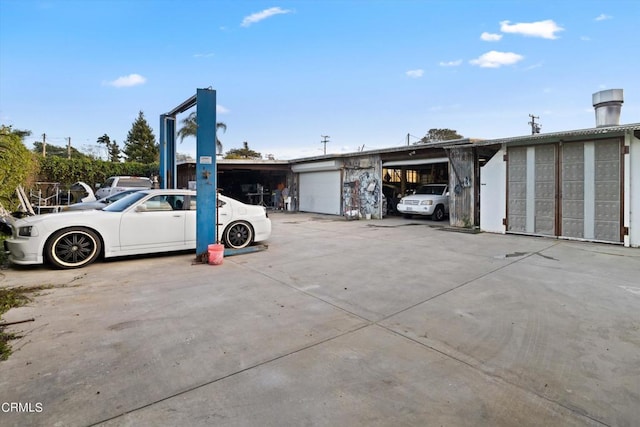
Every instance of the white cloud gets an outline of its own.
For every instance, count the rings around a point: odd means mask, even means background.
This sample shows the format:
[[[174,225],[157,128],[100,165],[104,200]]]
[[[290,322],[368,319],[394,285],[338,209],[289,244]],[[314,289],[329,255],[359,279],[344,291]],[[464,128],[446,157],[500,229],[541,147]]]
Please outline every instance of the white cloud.
[[[482,55],[478,58],[470,61],[471,64],[480,66],[484,68],[498,68],[505,65],[511,65],[521,61],[524,57],[518,54],[510,52],[505,52],[491,51]]]
[[[130,87],[140,85],[146,83],[146,78],[138,74],[131,74],[129,75],[120,77],[113,81],[103,82],[103,84],[111,86],[120,88],[121,87]]]
[[[216,113],[219,114],[225,114],[230,112],[230,110],[225,107],[221,105],[216,105]]]
[[[444,62],[446,61],[442,61],[438,64],[441,66],[446,67],[452,67],[461,65],[463,61],[460,58],[459,60]]]
[[[502,40],[501,39],[503,36],[501,34],[497,34],[493,33],[483,32],[480,37],[482,41],[490,41],[490,42]]]
[[[595,21],[602,21],[612,19],[612,16],[604,14],[601,14],[595,18]]]
[[[197,53],[193,55],[195,59],[196,58],[206,58],[213,57],[214,55],[214,53]]]
[[[406,72],[406,74],[408,77],[415,78],[419,78],[423,76],[424,72],[424,70],[420,69],[416,69],[414,70],[410,70]]]
[[[560,27],[552,20],[543,20],[545,21],[540,21],[528,23],[522,23],[510,24],[510,21],[500,21],[501,31],[505,33],[512,33],[532,37],[538,37],[548,39],[557,39],[556,33],[564,30],[564,28]]]
[[[524,70],[527,71],[542,67],[544,63],[540,62],[539,63],[533,64],[525,68]]]
[[[580,39],[582,41],[591,41],[591,38],[587,36],[581,36]]]
[[[292,13],[292,10],[283,9],[279,7],[271,7],[273,8],[266,9],[260,12],[254,13],[244,18],[240,26],[247,27],[263,20],[276,15]]]

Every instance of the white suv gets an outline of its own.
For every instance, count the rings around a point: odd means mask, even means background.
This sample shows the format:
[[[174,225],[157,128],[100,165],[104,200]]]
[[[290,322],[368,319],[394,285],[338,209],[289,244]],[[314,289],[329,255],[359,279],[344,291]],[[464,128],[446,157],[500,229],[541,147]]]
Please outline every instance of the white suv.
[[[95,193],[96,198],[99,199],[113,195],[126,190],[133,189],[141,190],[142,189],[152,189],[153,184],[150,178],[144,177],[122,176],[115,176],[107,179],[104,184],[100,185],[98,190]]]
[[[414,194],[405,197],[401,199],[397,206],[397,210],[406,217],[410,217],[413,215],[422,215],[429,216],[434,220],[438,221],[442,220],[449,211],[449,193],[447,184],[427,184],[419,187]]]

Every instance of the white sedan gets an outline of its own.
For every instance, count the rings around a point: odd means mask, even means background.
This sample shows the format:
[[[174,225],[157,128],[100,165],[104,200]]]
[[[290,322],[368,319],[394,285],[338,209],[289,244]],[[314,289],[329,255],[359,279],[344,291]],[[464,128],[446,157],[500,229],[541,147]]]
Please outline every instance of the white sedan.
[[[78,268],[88,265],[100,257],[106,258],[130,255],[196,249],[196,192],[188,190],[143,190],[131,194],[100,210],[70,211],[53,214],[37,215],[12,221],[12,236],[5,240],[5,248],[9,253],[9,260],[16,264],[41,264],[47,261],[59,268]],[[248,205],[222,195],[218,195],[219,239],[229,248],[237,249],[268,239],[271,233],[271,222],[264,207]]]

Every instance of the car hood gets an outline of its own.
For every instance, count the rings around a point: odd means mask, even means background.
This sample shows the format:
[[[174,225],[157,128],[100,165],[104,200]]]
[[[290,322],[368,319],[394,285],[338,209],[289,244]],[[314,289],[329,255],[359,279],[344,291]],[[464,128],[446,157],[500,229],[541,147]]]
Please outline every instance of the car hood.
[[[437,195],[417,194],[413,194],[415,195],[411,195],[403,197],[402,200],[417,200],[419,201],[433,199],[440,198],[444,197],[441,195]]]
[[[100,210],[79,210],[75,211],[64,211],[57,213],[52,213],[30,216],[23,218],[14,220],[12,225],[15,227],[19,227],[33,225],[46,225],[50,224],[55,225],[60,224],[79,225],[91,222],[110,214],[110,213]]]
[[[66,210],[63,210],[63,212],[74,211],[79,210],[83,210],[100,209],[106,206],[108,204],[96,201],[94,202],[86,202],[69,205]]]

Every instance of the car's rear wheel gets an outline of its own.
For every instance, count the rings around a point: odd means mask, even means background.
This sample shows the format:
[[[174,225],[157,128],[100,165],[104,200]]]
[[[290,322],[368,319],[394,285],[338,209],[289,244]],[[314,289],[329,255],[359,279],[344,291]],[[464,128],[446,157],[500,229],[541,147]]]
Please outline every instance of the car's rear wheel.
[[[225,229],[224,233],[223,240],[228,247],[234,249],[240,249],[250,245],[253,241],[253,230],[248,223],[240,221],[231,224]]]
[[[444,209],[442,205],[438,205],[435,209],[435,210],[432,216],[432,219],[436,221],[440,221],[444,219],[445,214]]]
[[[403,216],[405,219],[409,219],[412,218],[412,214],[405,214],[407,213],[403,214]]]
[[[75,227],[55,232],[48,241],[45,247],[45,255],[49,262],[58,268],[69,269],[83,267],[95,261],[101,253],[101,243],[100,239],[96,233],[89,229],[81,227]]]

